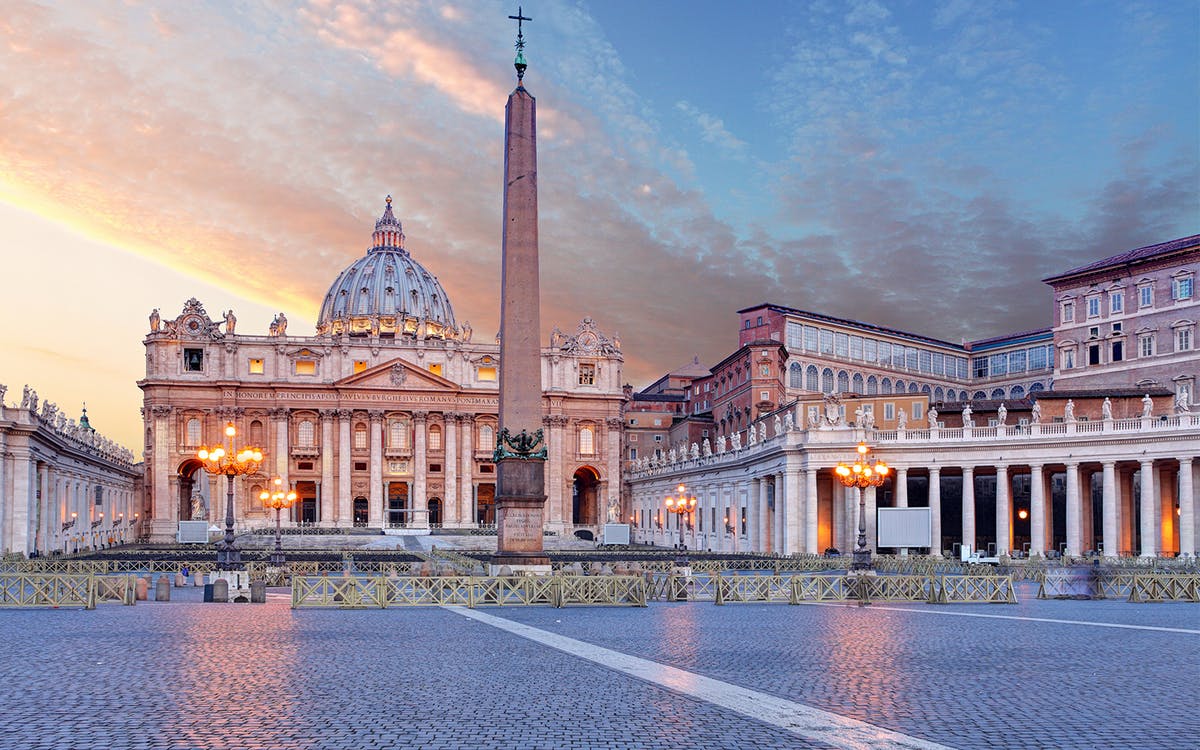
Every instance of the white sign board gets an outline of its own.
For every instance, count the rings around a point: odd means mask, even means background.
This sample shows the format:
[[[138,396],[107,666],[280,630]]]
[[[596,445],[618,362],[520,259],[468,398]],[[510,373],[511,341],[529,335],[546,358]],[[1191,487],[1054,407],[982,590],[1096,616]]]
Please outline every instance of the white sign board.
[[[208,543],[208,522],[202,521],[180,521],[176,540],[180,543]]]
[[[931,516],[929,507],[913,507],[911,508],[878,508],[877,525],[877,547],[882,547],[902,548],[931,547]]]
[[[608,545],[628,545],[630,542],[630,529],[629,525],[621,523],[605,523],[603,530],[603,544]]]

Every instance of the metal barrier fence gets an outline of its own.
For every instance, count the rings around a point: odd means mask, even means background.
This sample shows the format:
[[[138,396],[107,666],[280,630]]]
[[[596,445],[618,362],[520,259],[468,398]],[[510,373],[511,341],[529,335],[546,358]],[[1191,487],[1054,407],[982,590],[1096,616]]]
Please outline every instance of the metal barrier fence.
[[[958,575],[924,576],[902,575],[829,575],[804,573],[790,576],[770,575],[711,575],[694,573],[690,575],[677,574],[652,576],[649,588],[649,598],[658,601],[711,601],[719,605],[734,603],[785,603],[857,601],[862,604],[878,602],[976,603],[1017,603],[1011,577],[992,575],[980,576]]]
[[[646,588],[644,579],[634,576],[579,577],[575,576],[514,576],[492,577],[462,576],[432,577],[315,577],[293,576],[292,581],[292,608],[385,608],[393,606],[519,606],[542,605],[556,607],[579,605],[646,606]]]
[[[944,575],[939,577],[936,603],[999,603],[1016,604],[1017,600],[1011,576],[988,576]]]
[[[132,576],[106,577],[82,574],[44,573],[2,573],[0,577],[0,608],[47,608],[78,607],[94,609],[99,602],[116,601],[126,605],[133,605],[135,601],[135,581]]]
[[[1087,568],[1047,570],[1041,578],[1037,599],[1061,598],[1118,599],[1124,598],[1131,602],[1188,601],[1197,601],[1200,593],[1200,574],[1188,573],[1139,573],[1130,568],[1117,571]]]

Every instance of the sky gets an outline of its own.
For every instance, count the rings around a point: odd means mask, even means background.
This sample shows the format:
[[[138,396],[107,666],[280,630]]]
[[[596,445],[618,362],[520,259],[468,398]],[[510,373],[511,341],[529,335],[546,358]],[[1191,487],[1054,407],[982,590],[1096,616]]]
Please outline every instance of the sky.
[[[716,362],[736,348],[737,309],[768,301],[959,342],[1048,326],[1052,303],[1043,277],[1119,252],[1200,232],[1200,3],[949,0],[731,3],[702,0],[523,0],[528,90],[537,98],[542,324],[572,332],[585,315],[622,340],[626,380],[639,388],[686,361]],[[27,383],[75,417],[84,403],[98,431],[140,453],[142,342],[153,307],[172,317],[196,296],[213,317],[232,307],[241,333],[264,333],[275,312],[286,311],[291,333],[313,333],[320,301],[339,272],[362,255],[389,194],[412,256],[441,280],[456,313],[480,334],[498,329],[504,103],[513,86],[514,3],[335,0],[236,2],[7,2],[0,23],[0,371],[11,404]]]

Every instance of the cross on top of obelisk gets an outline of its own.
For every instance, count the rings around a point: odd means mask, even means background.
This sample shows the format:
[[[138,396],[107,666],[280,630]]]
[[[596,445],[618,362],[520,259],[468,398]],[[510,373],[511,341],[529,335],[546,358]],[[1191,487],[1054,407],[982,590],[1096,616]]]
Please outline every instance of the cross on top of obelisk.
[[[522,22],[534,20],[528,17],[523,17],[521,5],[518,8],[518,14],[514,16],[510,15],[509,18],[518,21],[518,33],[515,46],[517,53],[514,63],[518,78],[519,84],[522,80],[527,65],[523,53],[524,46]]]

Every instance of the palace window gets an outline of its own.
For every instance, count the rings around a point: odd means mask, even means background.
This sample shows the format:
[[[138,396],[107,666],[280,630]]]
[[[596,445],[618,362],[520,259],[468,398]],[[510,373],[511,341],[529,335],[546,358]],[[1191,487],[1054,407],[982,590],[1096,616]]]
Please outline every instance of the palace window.
[[[818,369],[815,365],[809,365],[806,370],[805,379],[805,389],[811,391],[820,391],[820,377]]]
[[[1189,273],[1172,279],[1172,297],[1176,300],[1184,300],[1191,299],[1193,295],[1193,278]]]
[[[479,427],[479,435],[480,447],[486,450],[491,449],[495,447],[495,440],[494,431],[491,425],[484,424]]]
[[[1123,341],[1114,341],[1111,346],[1111,362],[1119,362],[1123,360]]]
[[[833,332],[823,329],[819,329],[820,352],[824,354],[833,354],[834,348],[834,339]]]
[[[433,424],[429,426],[427,430],[428,448],[431,451],[438,451],[442,450],[442,429],[440,425]]]
[[[789,367],[789,386],[793,388],[803,388],[803,369],[800,363],[794,361]]]
[[[812,326],[803,326],[804,350],[814,352],[818,351],[818,329]]]
[[[1150,357],[1154,355],[1155,351],[1155,338],[1153,333],[1143,334],[1138,336],[1138,357]]]
[[[1110,305],[1110,314],[1116,314],[1123,313],[1123,306],[1124,296],[1123,292],[1111,292],[1109,297]]]
[[[1092,318],[1099,317],[1101,313],[1101,301],[1099,296],[1087,297],[1087,317]]]
[[[185,433],[186,437],[185,447],[196,447],[201,445],[202,439],[201,420],[197,418],[191,418],[187,420]]]
[[[409,446],[409,431],[407,422],[400,420],[394,420],[389,423],[389,438],[388,443],[390,448],[397,450],[407,450]]]
[[[304,447],[312,447],[315,443],[315,435],[314,422],[307,420],[300,422],[297,428],[297,441],[299,446]]]
[[[911,402],[911,415],[912,419],[917,420],[921,419],[923,415],[923,402],[917,401]]]
[[[249,434],[249,444],[257,447],[264,445],[264,427],[261,421],[256,419],[250,423]]]
[[[582,455],[594,455],[594,433],[592,427],[584,426],[579,429],[578,437],[579,453]]]
[[[354,435],[354,449],[359,450],[365,450],[368,446],[368,435],[366,425],[362,423],[360,423],[355,426]]]
[[[1189,326],[1176,329],[1176,352],[1190,351],[1193,347],[1193,341],[1192,328]]]
[[[1097,365],[1101,364],[1101,348],[1099,344],[1090,344],[1088,347],[1088,365]]]
[[[263,374],[265,369],[264,366],[264,360],[261,358],[250,358],[248,362],[248,374]]]
[[[1074,302],[1064,302],[1061,306],[1061,322],[1066,323],[1074,322]]]
[[[184,365],[185,371],[192,372],[203,372],[203,367],[204,353],[202,349],[186,348],[184,351]]]
[[[842,333],[835,333],[835,355],[843,358],[848,355],[849,338],[848,334]]]
[[[637,448],[629,448],[629,460],[637,460]]]
[[[1024,372],[1026,368],[1026,351],[1024,350],[1010,352],[1008,358],[1008,368],[1010,373],[1014,374]]]
[[[316,362],[312,360],[297,360],[295,363],[295,375],[315,375],[316,371]]]
[[[1148,283],[1138,286],[1139,307],[1145,308],[1153,305],[1153,286]]]
[[[1044,347],[1035,347],[1028,350],[1028,370],[1037,370],[1044,369],[1048,366],[1047,361],[1047,349]]]
[[[895,407],[893,402],[884,402],[884,420],[891,420],[895,418]]]
[[[863,357],[863,339],[859,336],[850,336],[850,354],[851,358],[861,360]]]
[[[1075,365],[1075,350],[1069,348],[1063,350],[1062,362],[1063,364],[1063,369],[1074,369]]]
[[[595,364],[589,363],[580,363],[578,374],[578,385],[595,385],[596,373],[596,368]]]
[[[103,505],[104,492],[104,488],[100,485],[96,485],[94,489],[94,503],[97,507]]]
[[[872,339],[864,339],[864,346],[863,359],[869,362],[875,362],[878,355],[877,342]]]
[[[496,381],[496,368],[493,366],[481,366],[477,368],[477,381]]]

